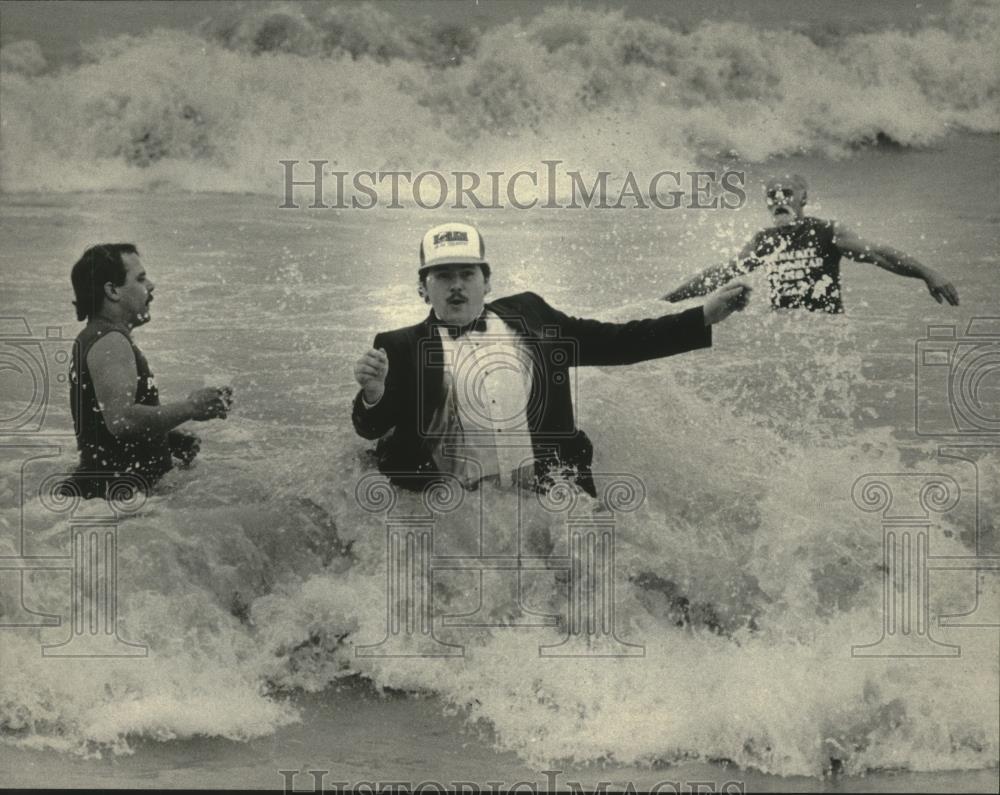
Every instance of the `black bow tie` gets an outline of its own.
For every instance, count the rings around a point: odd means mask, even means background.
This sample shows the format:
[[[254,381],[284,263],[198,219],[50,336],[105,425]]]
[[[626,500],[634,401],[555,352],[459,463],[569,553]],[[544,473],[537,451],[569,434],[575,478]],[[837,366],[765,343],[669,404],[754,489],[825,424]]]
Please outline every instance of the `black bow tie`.
[[[470,323],[460,327],[456,324],[448,324],[436,318],[432,318],[432,327],[437,328],[444,328],[453,340],[471,331],[482,332],[486,332],[487,328],[485,312],[483,313]]]

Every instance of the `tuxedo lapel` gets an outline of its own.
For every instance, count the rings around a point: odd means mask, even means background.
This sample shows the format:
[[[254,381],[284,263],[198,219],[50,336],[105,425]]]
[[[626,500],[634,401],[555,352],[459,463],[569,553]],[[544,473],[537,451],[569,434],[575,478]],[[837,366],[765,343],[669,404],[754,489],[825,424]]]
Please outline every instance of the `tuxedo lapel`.
[[[537,338],[539,334],[538,325],[533,318],[528,317],[528,314],[522,311],[508,299],[499,299],[498,301],[486,304],[486,309],[491,311],[499,317],[521,337]]]
[[[429,317],[417,328],[416,375],[420,404],[418,411],[421,433],[427,433],[431,427],[434,414],[443,401],[444,350],[440,338]]]

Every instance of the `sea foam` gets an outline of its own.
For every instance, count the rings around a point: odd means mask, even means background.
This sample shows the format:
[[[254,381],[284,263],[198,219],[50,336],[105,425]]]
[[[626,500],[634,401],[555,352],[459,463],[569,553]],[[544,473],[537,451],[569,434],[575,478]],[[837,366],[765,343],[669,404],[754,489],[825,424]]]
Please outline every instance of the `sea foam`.
[[[4,191],[180,188],[185,190],[273,192],[281,179],[280,159],[326,159],[335,170],[534,170],[548,157],[591,172],[685,167],[703,157],[734,156],[751,161],[804,150],[836,156],[872,144],[927,146],[956,129],[990,133],[1000,130],[997,79],[998,4],[956,3],[949,15],[911,31],[850,32],[767,30],[731,22],[706,21],[689,30],[612,11],[559,8],[483,30],[459,24],[402,24],[386,10],[368,5],[329,8],[321,13],[291,5],[265,7],[191,33],[164,30],[90,43],[79,64],[48,70],[37,46],[27,41],[8,44],[2,61]]]

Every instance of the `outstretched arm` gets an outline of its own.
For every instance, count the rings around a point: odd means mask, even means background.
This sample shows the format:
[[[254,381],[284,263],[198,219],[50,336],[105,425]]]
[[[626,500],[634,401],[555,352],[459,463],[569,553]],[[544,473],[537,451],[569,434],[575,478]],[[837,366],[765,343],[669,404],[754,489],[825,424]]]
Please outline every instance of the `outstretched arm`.
[[[737,276],[746,274],[758,267],[760,262],[754,258],[755,240],[750,240],[737,255],[724,264],[710,267],[702,271],[662,297],[664,301],[675,302],[708,294],[725,284]]]
[[[952,305],[959,305],[959,299],[957,291],[947,278],[932,268],[924,265],[903,252],[887,246],[877,245],[864,240],[852,231],[837,225],[835,236],[835,243],[842,254],[856,261],[870,263],[896,274],[904,276],[923,279],[931,295],[939,303],[946,301]]]
[[[612,323],[573,317],[551,307],[540,296],[525,293],[540,305],[542,314],[547,320],[558,324],[563,342],[571,341],[573,350],[565,352],[567,361],[573,366],[604,366],[627,365],[711,346],[711,326],[746,306],[751,289],[743,283],[734,283],[715,292],[701,305],[680,313],[622,323]]]
[[[203,421],[214,418],[225,418],[230,407],[231,395],[228,387],[199,389],[191,393],[186,400],[154,406],[135,404],[136,378],[135,357],[130,344],[121,333],[109,333],[93,344],[87,355],[87,362],[96,395],[106,427],[119,440],[128,441],[165,435],[177,426],[189,420]]]

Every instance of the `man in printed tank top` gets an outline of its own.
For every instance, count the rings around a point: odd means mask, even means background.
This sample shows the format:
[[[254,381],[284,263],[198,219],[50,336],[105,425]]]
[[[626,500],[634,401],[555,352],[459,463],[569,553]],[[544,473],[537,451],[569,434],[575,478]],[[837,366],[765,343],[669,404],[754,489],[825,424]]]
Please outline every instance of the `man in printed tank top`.
[[[923,279],[932,297],[940,303],[959,304],[956,288],[940,273],[898,250],[866,241],[840,224],[804,215],[807,196],[807,183],[800,175],[794,174],[771,179],[767,184],[764,196],[774,225],[757,233],[732,260],[725,264],[706,269],[664,296],[664,300],[674,302],[708,293],[735,277],[765,267],[772,309],[800,309],[838,314],[843,312],[840,278],[840,260],[842,255],[859,262],[867,262],[899,275]]]
[[[174,430],[185,421],[225,418],[233,400],[230,386],[199,389],[191,393],[186,400],[161,404],[153,376],[146,359],[132,339],[132,329],[149,321],[154,287],[133,244],[104,244],[89,248],[73,267],[71,276],[78,319],[88,322],[75,341],[70,375],[72,412],[81,465],[63,488],[87,498],[107,497],[118,481],[147,490],[172,467],[172,456],[188,464],[200,450],[197,436]]]

